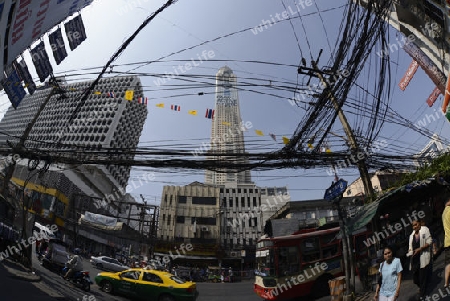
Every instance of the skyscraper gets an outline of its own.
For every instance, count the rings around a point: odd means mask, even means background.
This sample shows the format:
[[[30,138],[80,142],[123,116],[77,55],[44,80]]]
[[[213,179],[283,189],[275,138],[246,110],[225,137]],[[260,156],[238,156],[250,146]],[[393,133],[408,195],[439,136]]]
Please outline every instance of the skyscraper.
[[[242,121],[240,113],[237,85],[237,79],[232,70],[228,66],[221,67],[216,75],[215,110],[212,121],[210,154],[224,154],[224,156],[217,155],[208,157],[208,159],[221,161],[228,160],[232,160],[239,163],[245,163],[249,161],[244,156],[240,157],[223,157],[232,154],[245,154],[244,136],[245,126]],[[235,172],[224,170],[218,171],[207,171],[205,178],[206,184],[233,186],[240,184],[251,184],[251,178],[250,171]]]

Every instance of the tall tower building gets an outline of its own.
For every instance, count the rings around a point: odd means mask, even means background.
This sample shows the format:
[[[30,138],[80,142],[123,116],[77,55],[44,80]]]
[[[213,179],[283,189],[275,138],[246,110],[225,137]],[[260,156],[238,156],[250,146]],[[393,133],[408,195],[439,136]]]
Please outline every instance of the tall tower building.
[[[216,75],[215,113],[212,121],[211,140],[211,146],[209,152],[212,154],[224,154],[224,156],[209,156],[208,159],[221,161],[228,160],[233,160],[240,163],[249,162],[245,157],[223,157],[230,154],[245,154],[244,136],[243,132],[245,128],[241,119],[237,86],[237,80],[232,71],[228,66],[221,67]],[[207,171],[205,178],[206,184],[219,185],[223,185],[231,187],[241,184],[252,184],[250,171],[235,172],[224,170],[220,171]]]

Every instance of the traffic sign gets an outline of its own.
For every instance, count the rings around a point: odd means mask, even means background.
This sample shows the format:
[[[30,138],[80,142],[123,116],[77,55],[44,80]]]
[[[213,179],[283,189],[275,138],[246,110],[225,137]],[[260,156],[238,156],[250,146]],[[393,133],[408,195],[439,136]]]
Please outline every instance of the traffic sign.
[[[326,190],[324,195],[324,199],[331,201],[341,195],[346,190],[347,186],[347,181],[343,180],[344,179],[339,179],[338,181],[334,183],[327,189]]]

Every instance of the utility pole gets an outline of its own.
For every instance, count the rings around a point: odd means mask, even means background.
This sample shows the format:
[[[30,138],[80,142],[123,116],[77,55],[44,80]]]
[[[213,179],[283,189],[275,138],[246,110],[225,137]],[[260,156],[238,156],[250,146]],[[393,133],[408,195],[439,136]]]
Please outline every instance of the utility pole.
[[[321,72],[318,68],[316,61],[312,61],[313,71],[320,80],[325,91],[329,91],[327,96],[330,100],[337,113],[347,137],[351,148],[352,158],[356,158],[357,163],[356,164],[358,168],[363,185],[365,194],[366,198],[367,196],[372,202],[374,199],[374,194],[367,167],[365,163],[364,159],[359,159],[360,153],[361,155],[360,149],[352,130],[350,125],[342,109],[339,105],[335,97],[331,91],[329,83],[325,79]]]
[[[318,67],[317,62],[323,50],[320,50],[318,58],[316,61],[312,60],[312,68],[308,74],[312,75],[315,74],[320,80],[323,87],[327,94],[327,97],[331,102],[336,111],[350,145],[352,158],[356,158],[357,165],[364,188],[365,196],[372,201],[374,200],[374,194],[367,167],[364,160],[364,156],[360,160],[360,149],[349,123],[344,113],[332,91],[330,85],[324,77],[321,70]],[[355,278],[353,257],[350,238],[352,233],[347,233],[345,226],[345,220],[340,203],[341,197],[337,202],[339,218],[339,221],[342,233],[343,252],[344,260],[346,283],[346,289],[347,293],[356,291],[354,283]]]

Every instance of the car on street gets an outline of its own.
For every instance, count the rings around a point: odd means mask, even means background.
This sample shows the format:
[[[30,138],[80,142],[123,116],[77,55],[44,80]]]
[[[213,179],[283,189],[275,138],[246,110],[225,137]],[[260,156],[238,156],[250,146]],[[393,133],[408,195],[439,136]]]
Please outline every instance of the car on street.
[[[115,293],[129,297],[143,300],[174,301],[195,301],[199,294],[196,288],[196,283],[192,282],[187,282],[176,276],[165,271],[155,270],[143,268],[135,268],[116,273],[106,272],[100,272],[95,278],[95,283],[104,291],[108,293]]]
[[[117,260],[113,258],[105,256],[100,256],[96,257],[92,256],[90,260],[91,264],[99,269],[116,272],[118,272],[129,269],[129,267],[122,264]]]

